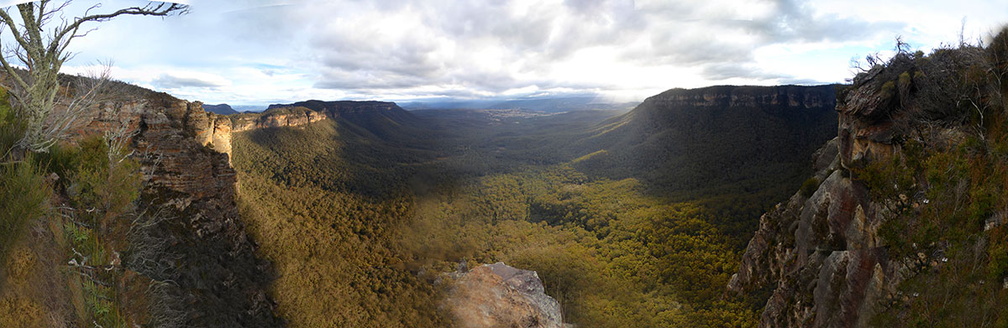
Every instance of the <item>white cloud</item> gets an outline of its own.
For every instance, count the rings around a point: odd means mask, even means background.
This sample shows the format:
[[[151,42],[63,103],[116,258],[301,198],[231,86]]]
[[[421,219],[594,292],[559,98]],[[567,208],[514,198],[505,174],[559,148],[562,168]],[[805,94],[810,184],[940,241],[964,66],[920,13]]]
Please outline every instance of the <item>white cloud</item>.
[[[195,0],[189,15],[162,19],[129,16],[98,25],[99,29],[72,45],[78,55],[67,67],[81,66],[99,59],[114,59],[116,77],[192,99],[243,104],[302,100],[307,98],[402,99],[444,96],[458,97],[595,92],[609,96],[639,99],[669,88],[733,83],[754,84],[841,82],[850,75],[847,65],[850,58],[891,48],[896,35],[925,50],[944,42],[957,42],[961,19],[967,17],[967,34],[980,36],[996,26],[1005,7],[1004,0],[955,2],[935,1],[838,1],[765,0],[761,1],[573,0],[446,1],[429,0],[337,1],[307,0],[242,0],[230,2]],[[106,8],[114,8],[134,1],[106,1]]]

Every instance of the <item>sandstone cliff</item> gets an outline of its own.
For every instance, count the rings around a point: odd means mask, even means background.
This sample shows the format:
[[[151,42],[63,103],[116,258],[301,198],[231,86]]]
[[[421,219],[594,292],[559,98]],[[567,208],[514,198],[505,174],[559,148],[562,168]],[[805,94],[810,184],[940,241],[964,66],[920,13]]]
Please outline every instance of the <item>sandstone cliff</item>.
[[[238,132],[261,128],[282,127],[294,127],[312,123],[323,120],[327,118],[325,114],[303,107],[295,106],[289,107],[272,107],[262,113],[249,113],[237,115],[231,118],[234,132]]]
[[[129,136],[133,156],[141,165],[143,188],[139,204],[137,226],[130,231],[131,247],[124,254],[123,266],[141,278],[131,279],[127,288],[156,290],[151,296],[151,317],[171,316],[174,323],[190,326],[209,327],[260,327],[281,325],[282,321],[274,314],[274,305],[266,291],[274,276],[269,264],[256,256],[256,245],[247,235],[237,210],[235,199],[236,176],[224,151],[229,150],[230,136],[230,120],[223,116],[204,112],[199,102],[189,102],[139,88],[129,87],[129,94],[101,104],[83,120],[84,125],[77,130],[78,134],[113,133]]]
[[[831,106],[835,103],[835,97],[832,93],[832,86],[808,87],[796,86],[756,87],[732,86],[715,86],[695,90],[685,89],[672,89],[645,100],[661,107],[724,107],[757,108],[806,109],[813,109]]]
[[[558,328],[563,327],[559,303],[544,293],[544,287],[536,272],[518,269],[499,262],[498,263],[482,265],[466,273],[461,273],[445,303],[456,319],[455,323],[460,327],[511,327],[534,328]]]
[[[998,291],[977,287],[992,279],[1003,279],[982,267],[990,264],[985,244],[990,235],[975,222],[990,222],[997,210],[985,207],[972,213],[960,209],[978,207],[967,190],[987,188],[983,179],[971,178],[964,171],[983,172],[989,164],[966,170],[972,163],[989,163],[979,154],[996,147],[991,134],[986,144],[977,137],[1000,130],[982,119],[1002,111],[1000,81],[983,75],[992,71],[981,48],[967,46],[960,49],[942,49],[929,56],[901,52],[889,62],[859,74],[838,101],[839,127],[838,135],[815,154],[815,174],[800,191],[761,217],[758,229],[748,245],[738,270],[727,286],[732,293],[770,293],[761,317],[760,327],[862,327],[870,325],[882,311],[890,314],[889,324],[908,325],[912,322],[955,322],[966,326],[964,319],[951,319],[993,299],[971,299],[962,310],[935,317],[923,312],[933,292],[947,309],[958,302],[940,290],[975,288],[977,295],[997,295]],[[942,264],[968,261],[974,268],[972,282],[958,279],[913,289],[904,283],[910,280],[943,281],[943,276],[968,276],[953,270],[970,270]],[[971,164],[948,165],[941,161],[950,156],[972,156]],[[976,322],[995,322],[997,310],[977,312]],[[941,191],[944,185],[956,186],[957,197]],[[972,148],[963,145],[968,139],[978,143]],[[990,198],[976,198],[984,203],[998,203]],[[949,255],[952,251],[963,253],[960,258]]]

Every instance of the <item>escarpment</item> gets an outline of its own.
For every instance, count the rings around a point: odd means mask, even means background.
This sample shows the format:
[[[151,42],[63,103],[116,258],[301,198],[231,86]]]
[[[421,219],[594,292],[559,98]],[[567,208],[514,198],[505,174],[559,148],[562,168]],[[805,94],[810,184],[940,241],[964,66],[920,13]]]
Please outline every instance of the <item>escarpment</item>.
[[[197,139],[202,143],[220,152],[232,155],[231,146],[231,133],[249,131],[259,129],[290,127],[300,127],[313,123],[325,120],[348,119],[360,124],[367,125],[374,121],[380,120],[400,123],[412,120],[413,116],[392,102],[365,101],[336,101],[332,102],[314,101],[307,101],[284,105],[274,104],[262,113],[246,113],[231,115],[221,115],[208,112],[189,115],[187,120],[197,135]]]
[[[232,118],[232,126],[234,132],[240,132],[255,129],[279,127],[296,127],[312,123],[323,120],[327,118],[325,114],[303,107],[283,107],[271,108],[262,113],[249,113],[237,115]]]
[[[331,118],[379,113],[387,114],[391,113],[397,116],[404,116],[409,114],[393,102],[373,101],[328,101],[310,100],[288,104],[273,104],[268,107],[267,112],[271,109],[292,108],[306,108],[326,115]]]
[[[825,86],[814,87],[794,86],[760,87],[730,86],[714,86],[700,89],[672,89],[655,96],[648,98],[645,102],[658,107],[725,107],[766,108],[815,109],[832,106],[835,102],[835,96],[832,92],[832,88]]]
[[[758,228],[728,285],[729,292],[754,294],[769,293],[760,321],[760,327],[850,327],[908,325],[914,322],[953,322],[957,325],[988,324],[998,321],[999,311],[984,305],[1000,297],[1002,286],[988,284],[1005,279],[1004,272],[988,269],[996,266],[998,247],[986,246],[990,238],[999,238],[1000,230],[982,226],[1003,214],[995,210],[1004,199],[975,192],[1003,187],[1002,160],[990,155],[1004,140],[1000,121],[989,121],[1004,114],[1003,87],[997,77],[996,50],[967,46],[956,49],[940,49],[931,54],[900,52],[891,61],[859,74],[838,99],[839,127],[837,136],[815,153],[815,173],[797,193],[762,216]],[[960,300],[953,296],[973,287],[975,295]],[[942,304],[945,316],[933,316],[932,304]]]
[[[128,95],[101,104],[83,119],[84,124],[76,131],[80,134],[109,133],[127,137],[134,158],[140,163],[143,182],[136,221],[128,237],[130,246],[123,254],[123,266],[140,278],[131,280],[138,290],[150,289],[150,317],[170,318],[175,323],[200,327],[261,327],[282,325],[282,321],[274,313],[274,303],[266,290],[274,276],[268,262],[256,256],[256,245],[247,235],[235,202],[236,175],[224,151],[229,151],[230,120],[224,116],[204,112],[199,102],[187,102],[167,95],[137,88]]]

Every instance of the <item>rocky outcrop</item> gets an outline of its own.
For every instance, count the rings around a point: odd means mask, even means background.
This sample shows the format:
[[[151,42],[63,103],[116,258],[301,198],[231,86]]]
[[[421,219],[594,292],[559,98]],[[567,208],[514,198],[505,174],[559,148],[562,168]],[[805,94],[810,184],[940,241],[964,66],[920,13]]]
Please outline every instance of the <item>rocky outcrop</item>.
[[[823,149],[817,162],[830,164],[818,168],[817,179],[823,182],[809,198],[799,192],[761,217],[759,228],[747,247],[738,273],[731,278],[728,288],[736,292],[749,292],[768,287],[774,291],[767,303],[761,318],[761,327],[852,327],[865,325],[873,310],[874,303],[884,293],[892,292],[898,281],[902,266],[888,261],[885,250],[880,244],[877,232],[882,219],[887,213],[886,206],[871,201],[863,184],[850,178],[848,173],[841,168],[835,139]]]
[[[325,114],[303,107],[295,106],[290,107],[273,107],[262,113],[249,113],[236,116],[232,118],[232,132],[240,132],[254,129],[283,127],[297,127],[327,119]]]
[[[445,304],[454,316],[457,327],[489,327],[558,328],[563,327],[559,303],[545,294],[543,285],[536,272],[518,269],[499,262],[480,266],[466,273],[461,273],[454,285]]]
[[[232,154],[231,141],[231,133],[257,129],[287,127],[298,127],[324,120],[344,117],[356,120],[362,116],[379,115],[386,117],[407,117],[411,115],[398,107],[395,103],[371,101],[337,101],[333,102],[311,101],[297,103],[289,105],[272,105],[262,113],[247,113],[235,115],[223,115],[203,110],[205,105],[199,102],[188,102],[171,98],[175,100],[164,100],[166,118],[183,124],[186,131],[199,143],[221,153],[227,154],[229,161]],[[105,123],[95,123],[106,129],[115,129],[125,118],[115,117],[105,117],[96,119]],[[118,109],[105,103],[101,112],[106,113],[116,113]],[[138,126],[129,126],[130,131],[135,131]],[[165,94],[158,97],[170,97]],[[105,114],[115,116],[121,114]],[[133,125],[138,120],[133,119]]]
[[[837,106],[839,117],[838,137],[830,141],[815,154],[816,171],[813,181],[822,181],[812,194],[797,193],[761,217],[759,227],[744,253],[738,273],[732,276],[728,286],[729,290],[738,293],[748,293],[763,289],[773,290],[761,317],[761,327],[860,327],[866,325],[881,297],[895,292],[896,285],[902,280],[907,265],[890,261],[878,235],[879,224],[892,215],[889,201],[871,199],[864,183],[851,177],[851,168],[869,161],[883,161],[899,149],[893,138],[897,133],[893,115],[879,115],[890,108],[879,108],[889,96],[881,94],[880,82],[869,79],[860,81]]]
[[[134,157],[141,165],[143,188],[139,203],[137,225],[131,232],[130,249],[124,253],[124,267],[145,279],[133,280],[150,286],[148,290],[156,290],[151,311],[171,314],[176,323],[198,327],[257,327],[278,326],[283,323],[274,313],[274,304],[266,290],[274,277],[269,263],[256,256],[256,245],[249,238],[239,217],[235,198],[236,178],[227,154],[214,149],[228,150],[230,120],[220,115],[204,112],[200,103],[180,100],[166,94],[130,87],[131,92],[117,100],[100,104],[77,130],[77,134],[109,133],[127,137]]]
[[[935,252],[918,251],[898,257],[890,253],[889,244],[907,236],[880,237],[880,227],[886,222],[917,218],[928,202],[924,197],[928,183],[919,172],[899,172],[907,181],[895,181],[879,172],[914,170],[897,164],[912,157],[909,144],[938,151],[960,143],[966,132],[961,126],[978,107],[968,107],[969,103],[985,97],[980,92],[983,88],[963,79],[978,60],[981,48],[967,47],[962,49],[944,50],[927,57],[922,54],[898,53],[890,62],[857,75],[852,86],[842,92],[836,108],[839,115],[837,136],[816,153],[814,182],[822,181],[816,188],[797,193],[762,216],[759,225],[742,258],[738,272],[731,277],[728,287],[730,292],[757,294],[761,291],[772,291],[761,315],[760,327],[863,327],[892,300],[904,300],[897,287],[924,268],[936,266],[943,246],[929,245]]]

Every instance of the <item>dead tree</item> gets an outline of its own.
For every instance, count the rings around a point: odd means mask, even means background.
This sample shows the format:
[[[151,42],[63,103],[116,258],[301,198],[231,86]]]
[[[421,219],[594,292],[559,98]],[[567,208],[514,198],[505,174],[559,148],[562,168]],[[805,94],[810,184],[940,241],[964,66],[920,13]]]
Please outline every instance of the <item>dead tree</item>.
[[[73,55],[66,50],[73,39],[85,36],[95,29],[86,25],[108,21],[121,15],[164,16],[183,14],[189,10],[187,5],[164,2],[150,2],[146,5],[119,9],[108,13],[97,13],[102,8],[100,3],[91,6],[82,16],[69,19],[64,12],[71,0],[54,3],[50,0],[20,4],[0,10],[0,31],[8,28],[14,43],[0,45],[0,61],[6,74],[1,85],[10,93],[15,116],[24,129],[23,137],[18,141],[16,147],[21,151],[44,152],[60,138],[82,111],[88,107],[107,75],[98,79],[97,84],[93,79],[89,86],[75,90],[69,85],[62,92],[58,74],[62,66]],[[57,105],[68,107],[57,117],[51,117]]]

